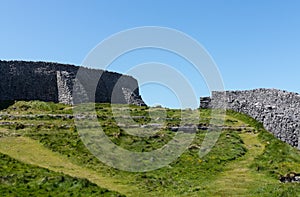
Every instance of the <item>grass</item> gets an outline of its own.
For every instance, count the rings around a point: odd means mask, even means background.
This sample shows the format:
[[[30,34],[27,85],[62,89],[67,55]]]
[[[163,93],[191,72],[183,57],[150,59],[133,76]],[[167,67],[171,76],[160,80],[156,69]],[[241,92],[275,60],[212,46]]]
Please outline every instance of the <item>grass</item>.
[[[232,196],[240,195],[245,196],[296,196],[300,193],[299,184],[291,183],[283,184],[279,182],[279,176],[292,171],[299,172],[300,156],[299,151],[276,139],[263,128],[261,124],[244,114],[228,111],[224,122],[225,126],[216,144],[210,152],[205,157],[199,158],[199,149],[208,130],[198,130],[194,139],[188,149],[179,157],[167,166],[154,171],[136,173],[118,170],[108,166],[97,159],[84,145],[74,124],[73,119],[55,118],[46,117],[38,118],[18,117],[18,115],[41,114],[71,114],[71,107],[66,105],[34,101],[30,102],[18,102],[4,110],[0,113],[17,116],[12,121],[8,117],[0,121],[15,122],[10,126],[0,125],[0,152],[4,153],[10,159],[15,158],[21,165],[38,166],[54,173],[62,173],[67,176],[97,184],[93,186],[101,189],[105,188],[109,191],[117,191],[113,195],[123,194],[127,196]],[[140,107],[135,106],[113,105],[113,112],[110,104],[96,104],[96,111],[98,120],[109,139],[117,145],[129,150],[139,152],[147,152],[161,147],[172,139],[176,133],[170,131],[167,126],[178,126],[184,114],[185,121],[191,122],[200,114],[198,124],[208,126],[211,115],[211,110],[202,110],[198,111],[188,110],[183,111],[172,109]],[[123,124],[129,124],[144,125],[148,123],[163,123],[163,127],[157,132],[152,135],[144,137],[135,136],[128,134],[126,129],[118,126],[116,116],[121,118]],[[133,133],[143,132],[146,130],[139,128],[131,128]],[[157,118],[162,114],[168,117],[166,121]],[[5,168],[1,170],[0,177],[7,173]],[[12,190],[13,186],[9,184],[5,190]],[[87,114],[89,108],[84,110]],[[134,116],[133,120],[127,119]],[[66,195],[71,194],[67,190]],[[22,182],[19,178],[17,182]]]
[[[268,132],[264,129],[262,124],[257,122],[252,118],[246,115],[237,113],[230,110],[229,114],[242,120],[247,124],[253,126],[258,134],[257,137],[262,144],[265,148],[262,154],[257,155],[252,163],[251,168],[268,173],[271,177],[278,178],[282,175],[284,175],[290,172],[300,172],[300,161],[299,150],[290,146],[276,138],[272,134]]]
[[[38,167],[34,165],[24,163],[14,159],[0,152],[0,170],[1,174],[0,179],[0,190],[2,196],[68,196],[121,196],[119,193],[110,191],[104,188],[102,188],[84,178],[78,178],[70,176],[65,174],[52,171],[46,168]]]
[[[223,196],[246,195],[247,191],[260,187],[264,185],[268,185],[270,182],[277,183],[277,181],[270,178],[263,174],[255,172],[251,169],[249,165],[253,162],[254,158],[263,153],[264,149],[264,145],[257,139],[257,134],[251,133],[242,133],[240,135],[248,151],[244,157],[240,158],[226,166],[226,168],[213,183],[214,184],[210,183],[207,187],[207,189],[211,194]]]
[[[125,194],[129,192],[132,188],[117,183],[119,181],[109,177],[105,177],[100,174],[97,174],[92,171],[88,169],[74,164],[65,157],[57,153],[53,152],[46,148],[36,141],[29,138],[23,137],[7,137],[0,139],[0,148],[1,152],[10,156],[24,163],[37,166],[48,169],[54,172],[58,172],[66,174],[70,176],[88,179],[90,181],[102,187],[107,188],[111,190],[116,190],[121,192]]]

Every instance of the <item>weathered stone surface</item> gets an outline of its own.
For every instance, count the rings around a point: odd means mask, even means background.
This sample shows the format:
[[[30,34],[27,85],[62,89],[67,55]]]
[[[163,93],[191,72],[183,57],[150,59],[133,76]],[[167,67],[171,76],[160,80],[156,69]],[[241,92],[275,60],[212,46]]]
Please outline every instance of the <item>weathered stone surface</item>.
[[[36,100],[57,102],[71,104],[85,102],[101,102],[126,104],[145,105],[145,104],[139,94],[138,82],[133,77],[111,72],[95,69],[91,69],[70,65],[45,62],[9,61],[0,61],[0,74],[1,78],[0,85],[0,101],[9,100]],[[77,95],[75,101],[73,97],[73,92]],[[80,69],[80,76],[77,75]]]
[[[299,173],[292,172],[284,176],[282,176],[280,177],[280,181],[284,183],[292,182],[296,182],[300,183],[300,173]]]
[[[220,108],[225,103],[219,102],[225,99],[226,107],[235,111],[244,113],[249,115],[260,122],[262,122],[265,128],[272,133],[278,138],[283,141],[291,145],[300,149],[300,145],[299,141],[300,137],[300,96],[298,93],[294,93],[281,90],[271,89],[256,89],[252,90],[240,91],[235,91],[217,92],[219,91],[212,92],[212,98],[205,97],[200,99],[200,108]]]

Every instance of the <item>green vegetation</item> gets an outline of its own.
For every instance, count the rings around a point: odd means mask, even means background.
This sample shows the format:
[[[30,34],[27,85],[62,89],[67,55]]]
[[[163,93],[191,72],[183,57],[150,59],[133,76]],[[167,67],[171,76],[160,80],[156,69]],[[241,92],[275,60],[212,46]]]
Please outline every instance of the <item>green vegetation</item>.
[[[44,113],[42,112],[49,114],[54,113],[60,113],[58,114],[64,113],[62,114],[68,113],[68,114],[72,113],[71,107],[63,104],[50,102],[30,101],[19,101],[10,106],[5,110],[3,111],[12,112],[18,112],[22,114],[27,114]]]
[[[198,130],[192,143],[184,153],[169,165],[154,171],[136,173],[117,170],[104,164],[91,154],[83,143],[75,126],[73,118],[68,116],[72,114],[72,107],[67,105],[41,102],[37,101],[19,101],[0,112],[2,118],[0,122],[10,122],[0,126],[0,151],[1,155],[0,178],[0,191],[6,196],[46,195],[53,196],[83,195],[90,196],[117,196],[121,194],[128,196],[234,196],[296,196],[300,194],[300,183],[279,183],[279,176],[291,172],[300,172],[300,155],[299,151],[278,140],[265,130],[262,125],[250,117],[233,111],[228,111],[224,122],[224,128],[216,144],[210,152],[202,158],[199,157],[199,149],[208,130]],[[117,145],[129,150],[139,152],[146,152],[162,147],[172,139],[176,133],[170,131],[169,127],[179,125],[182,117],[186,118],[184,122],[194,121],[198,111],[190,110],[183,111],[172,109],[156,108],[103,104],[96,104],[96,111],[98,120],[108,138]],[[142,125],[151,124],[162,124],[162,128],[151,136],[142,137],[130,135],[127,131],[131,133],[146,132],[148,128],[141,128]],[[204,127],[209,125],[211,117],[211,110],[200,110],[200,118],[198,123]],[[120,121],[122,125],[138,125],[130,128],[120,126]],[[168,121],[157,118],[164,114]],[[84,112],[89,113],[88,106]]]
[[[238,113],[231,111],[227,113],[232,116],[237,117],[241,120],[255,128],[256,132],[258,132],[258,137],[260,141],[264,144],[265,148],[263,153],[257,156],[251,166],[258,171],[263,171],[267,173],[275,178],[279,178],[281,174],[282,175],[286,174],[290,172],[300,172],[300,162],[299,151],[276,138],[270,133],[266,131],[261,123],[259,123],[252,118],[246,115]]]
[[[45,196],[47,193],[47,196],[122,196],[116,192],[112,192],[106,189],[100,188],[96,184],[92,183],[86,179],[83,179],[69,176],[61,173],[57,173],[46,169],[22,163],[4,154],[0,153],[0,170],[1,174],[0,181],[0,190],[2,196]]]

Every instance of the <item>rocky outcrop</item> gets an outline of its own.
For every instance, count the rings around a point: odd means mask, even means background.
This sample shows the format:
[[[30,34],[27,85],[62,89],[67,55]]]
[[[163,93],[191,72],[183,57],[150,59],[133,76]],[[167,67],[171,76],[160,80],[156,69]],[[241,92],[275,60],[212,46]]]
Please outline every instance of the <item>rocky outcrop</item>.
[[[300,173],[291,172],[291,173],[284,175],[286,176],[282,176],[281,175],[280,180],[282,183],[297,182],[300,183]]]
[[[42,62],[12,61],[0,61],[0,74],[1,78],[0,83],[0,101],[19,100],[36,100],[58,102],[67,104],[71,104],[83,102],[99,102],[142,105],[146,105],[145,104],[139,94],[138,82],[133,77],[116,73],[96,69],[92,69],[70,65],[56,63]],[[80,76],[77,75],[80,70]],[[73,97],[77,94],[76,98]]]
[[[300,149],[300,97],[299,93],[294,93],[281,90],[271,89],[255,89],[253,90],[240,91],[212,92],[212,97],[206,97],[200,98],[200,108],[223,108],[225,103],[226,107],[235,111],[244,113],[249,115],[263,124],[265,128],[281,140],[291,145]],[[225,102],[221,102],[225,100]]]

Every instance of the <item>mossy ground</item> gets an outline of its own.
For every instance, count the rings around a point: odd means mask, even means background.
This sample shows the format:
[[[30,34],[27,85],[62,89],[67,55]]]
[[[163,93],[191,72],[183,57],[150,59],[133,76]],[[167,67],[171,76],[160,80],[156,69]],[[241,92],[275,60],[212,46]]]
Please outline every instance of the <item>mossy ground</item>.
[[[47,116],[47,114],[72,114],[72,107],[66,105],[33,101],[28,102],[20,101],[2,110],[0,114],[3,114],[1,122],[11,122],[11,125],[0,125],[0,141],[1,163],[0,171],[1,193],[7,196],[13,196],[17,194],[21,196],[36,195],[65,196],[69,195],[82,196],[100,195],[117,196],[123,194],[127,196],[296,196],[300,194],[300,185],[296,183],[279,183],[279,176],[293,171],[300,172],[300,155],[299,151],[276,139],[263,128],[261,124],[249,117],[232,111],[228,111],[224,122],[225,126],[216,144],[208,154],[201,158],[199,156],[199,148],[208,130],[198,130],[190,147],[178,158],[168,165],[155,171],[143,172],[128,172],[115,169],[104,164],[91,154],[81,140],[74,124],[74,120],[70,118]],[[98,120],[109,139],[119,146],[133,151],[144,152],[153,150],[163,146],[175,135],[168,127],[178,125],[181,120],[180,110],[171,109],[140,107],[132,106],[128,108],[122,105],[114,105],[112,112],[110,104],[97,104],[96,107]],[[161,123],[160,119],[153,118],[153,117],[166,113],[167,121],[163,123],[166,127],[150,137],[131,136],[118,126],[114,117],[122,114],[122,110],[127,110],[129,115],[133,118],[135,124],[140,125],[150,123]],[[200,118],[198,123],[208,126],[211,115],[211,110],[200,110]],[[193,120],[196,113],[192,110],[184,110],[187,121]],[[10,175],[14,177],[12,182],[5,179]],[[33,117],[24,116],[42,114],[46,116]],[[129,120],[123,118],[122,124]],[[48,179],[43,177],[59,177]],[[43,184],[39,185],[42,179]],[[60,177],[64,177],[62,182]]]

